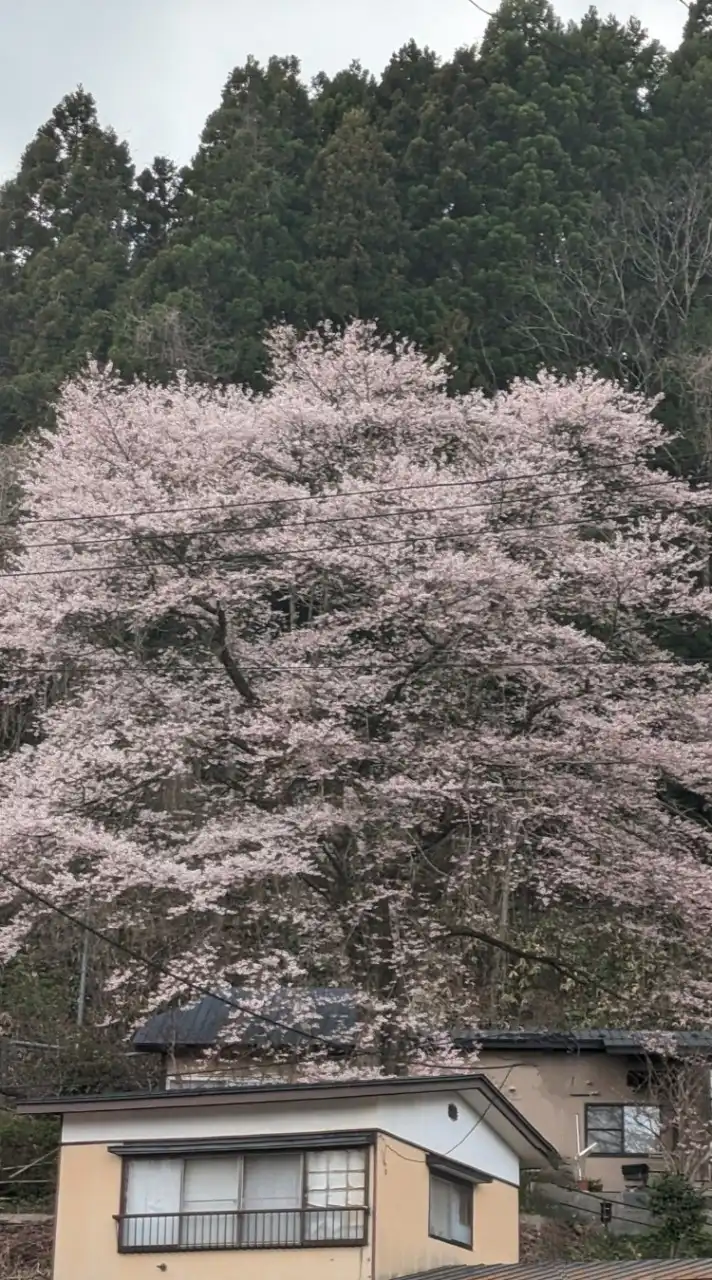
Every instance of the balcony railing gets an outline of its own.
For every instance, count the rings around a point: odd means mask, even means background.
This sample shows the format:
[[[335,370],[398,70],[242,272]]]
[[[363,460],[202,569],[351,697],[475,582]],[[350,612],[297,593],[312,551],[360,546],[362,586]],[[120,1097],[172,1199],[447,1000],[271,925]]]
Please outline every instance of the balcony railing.
[[[139,1215],[122,1215],[117,1218],[119,1252],[129,1252],[305,1248],[340,1245],[362,1246],[367,1240],[367,1208],[342,1208],[258,1210]]]

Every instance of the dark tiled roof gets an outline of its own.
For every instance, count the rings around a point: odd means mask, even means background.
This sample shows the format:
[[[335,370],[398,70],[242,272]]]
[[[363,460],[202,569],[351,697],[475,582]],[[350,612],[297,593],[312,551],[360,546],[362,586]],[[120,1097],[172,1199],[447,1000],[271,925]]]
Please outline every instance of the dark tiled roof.
[[[494,1050],[523,1049],[547,1051],[581,1051],[615,1053],[633,1053],[639,1050],[648,1037],[664,1034],[672,1036],[682,1048],[712,1052],[712,1031],[635,1031],[603,1028],[566,1031],[528,1030],[502,1030],[493,1029],[462,1031],[455,1037],[462,1045],[473,1044]]]
[[[286,1048],[306,1043],[306,1037],[286,1027],[296,1027],[310,1032],[316,1041],[325,1038],[344,1048],[353,1042],[353,1032],[358,1016],[355,993],[343,988],[317,988],[301,991],[286,989],[264,998],[257,991],[234,987],[226,993],[232,1002],[260,1012],[285,1026],[275,1026],[258,1015],[241,1017],[235,1009],[215,996],[207,996],[190,1006],[153,1015],[135,1034],[133,1043],[136,1049],[209,1048],[222,1039],[235,1045]],[[572,1031],[544,1030],[463,1029],[453,1034],[455,1043],[466,1049],[477,1045],[497,1051],[517,1050],[624,1053],[636,1052],[642,1036],[653,1034],[613,1029],[584,1029]],[[712,1052],[712,1031],[672,1032],[683,1047]]]
[[[401,1280],[712,1280],[712,1258],[708,1259],[584,1262],[575,1263],[557,1262],[534,1264],[479,1266],[458,1265],[425,1271],[402,1277]]]
[[[227,1004],[216,996],[205,997],[195,1004],[183,1009],[173,1009],[154,1015],[135,1033],[133,1044],[137,1049],[166,1049],[170,1047],[205,1048],[214,1045],[234,1018],[233,1030],[226,1038],[236,1044],[281,1048],[305,1044],[305,1037],[288,1028],[293,1026],[311,1032],[316,1043],[321,1037],[346,1046],[357,1018],[357,1009],[352,993],[340,988],[315,988],[308,991],[283,990],[265,1000],[257,991],[234,987],[227,994],[232,1004]],[[277,1027],[259,1016],[242,1015],[233,1007],[236,1003],[285,1025]]]

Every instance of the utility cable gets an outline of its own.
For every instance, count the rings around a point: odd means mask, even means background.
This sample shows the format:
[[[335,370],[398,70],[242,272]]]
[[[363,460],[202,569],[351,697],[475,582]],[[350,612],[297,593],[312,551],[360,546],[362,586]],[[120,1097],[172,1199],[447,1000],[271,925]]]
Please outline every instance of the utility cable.
[[[417,492],[457,488],[476,488],[496,484],[504,485],[551,476],[559,478],[580,475],[584,478],[592,474],[603,473],[616,475],[628,468],[650,467],[649,461],[641,459],[608,463],[594,463],[577,467],[565,465],[550,469],[484,477],[475,480],[461,479],[457,480],[424,482],[420,484],[383,486],[338,491],[332,494],[310,494],[183,506],[162,506],[116,510],[91,514],[74,513],[62,516],[24,516],[0,521],[0,527],[14,528],[38,524],[75,523],[127,519],[148,515],[178,515],[214,511],[245,510],[257,507],[277,507],[308,503],[326,503],[349,498],[376,497],[385,494]]]
[[[505,537],[518,532],[534,533],[558,528],[599,526],[634,519],[628,512],[616,516],[592,517],[518,525],[512,524],[500,529],[452,530],[439,530],[433,533],[413,532],[406,537],[326,544],[317,544],[301,550],[292,550],[288,548],[252,550],[244,552],[224,552],[221,556],[192,560],[173,561],[157,558],[146,563],[118,562],[82,567],[74,566],[58,569],[34,570],[22,570],[0,573],[0,580],[74,575],[78,577],[97,573],[110,574],[125,570],[135,574],[149,572],[160,567],[184,570],[198,570],[215,565],[234,564],[232,569],[226,572],[239,572],[253,564],[261,565],[266,561],[290,559],[310,562],[316,553],[349,553],[355,550],[409,546],[419,543],[452,540],[459,542],[492,537]],[[234,565],[236,558],[241,560],[239,567]]]
[[[298,1035],[312,1043],[319,1042],[332,1049],[341,1047],[338,1043],[321,1035],[290,1024],[247,1006],[226,995],[217,992],[192,980],[161,963],[153,960],[73,914],[33,888],[21,882],[3,868],[0,877],[17,890],[99,940],[125,954],[135,962],[160,975],[180,982],[185,988],[205,997],[216,999],[238,1012],[283,1031]]]
[[[209,525],[187,530],[165,531],[150,530],[108,537],[92,537],[78,540],[70,538],[46,541],[31,541],[23,544],[20,550],[68,548],[75,551],[79,548],[104,546],[122,543],[134,543],[201,537],[213,534],[262,533],[271,529],[287,533],[294,530],[300,532],[313,526],[334,525],[352,523],[368,524],[380,520],[428,515],[440,516],[454,512],[477,510],[495,510],[505,516],[510,513],[503,509],[503,504],[519,504],[522,500],[520,495],[513,494],[480,503],[446,504],[440,507],[384,507],[383,510],[357,514],[329,516],[306,520],[297,525],[260,524],[227,526],[223,525]],[[564,489],[546,494],[536,493],[537,506],[548,500],[581,496],[579,489]],[[652,481],[637,486],[631,491],[636,495],[668,487],[669,481]],[[606,520],[606,515],[592,515],[591,520]]]
[[[3,868],[0,872],[0,879],[73,925],[127,956],[135,962],[160,975],[176,981],[188,991],[192,991],[204,998],[215,999],[259,1022],[263,1022],[276,1028],[297,1035],[311,1043],[320,1043],[331,1049],[342,1049],[343,1045],[322,1035],[288,1023],[245,1005],[231,997],[217,992],[193,980],[165,964],[153,960],[69,911],[19,879]],[[593,976],[589,982],[588,977],[577,972],[562,964],[557,966],[565,976],[569,976],[580,985],[588,985],[602,988],[602,984]],[[527,956],[533,962],[550,963],[550,957],[532,953]],[[605,987],[606,992],[622,999],[624,994]]]

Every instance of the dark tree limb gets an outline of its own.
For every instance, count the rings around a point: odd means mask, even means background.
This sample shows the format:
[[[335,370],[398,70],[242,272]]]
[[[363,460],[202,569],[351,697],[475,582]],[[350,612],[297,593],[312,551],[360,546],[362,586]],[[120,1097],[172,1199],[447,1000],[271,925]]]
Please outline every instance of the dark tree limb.
[[[257,705],[259,700],[251,685],[240,668],[229,646],[227,636],[227,618],[223,608],[219,603],[215,609],[216,624],[211,640],[211,649],[223,666],[230,680],[245,702],[251,706]]]
[[[537,700],[532,703],[522,721],[514,730],[511,736],[516,737],[526,734],[533,726],[535,719],[543,712],[557,705],[561,700],[561,695],[554,695]]]
[[[443,641],[438,641],[429,635],[424,627],[418,625],[416,629],[431,646],[431,651],[413,663],[405,674],[385,695],[383,701],[384,705],[391,705],[400,699],[408,682],[422,671],[426,669],[439,657],[457,644],[464,634],[464,628],[456,630],[453,634]]]
[[[448,937],[453,938],[468,938],[496,948],[515,958],[544,965],[577,982],[593,986],[619,1000],[622,994],[600,982],[594,975],[567,964],[548,954],[521,948],[492,934],[466,926],[448,929]]]

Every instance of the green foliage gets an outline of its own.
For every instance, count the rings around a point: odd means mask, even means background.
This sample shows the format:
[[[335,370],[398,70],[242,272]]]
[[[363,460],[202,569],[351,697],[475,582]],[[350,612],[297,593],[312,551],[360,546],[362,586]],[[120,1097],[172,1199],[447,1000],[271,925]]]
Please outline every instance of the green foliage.
[[[0,1212],[18,1212],[24,1210],[51,1209],[54,1193],[57,1152],[60,1134],[60,1121],[54,1117],[23,1117],[6,1110],[0,1110]]]
[[[650,1193],[650,1208],[656,1223],[649,1236],[649,1245],[654,1250],[658,1250],[660,1256],[709,1256],[712,1252],[712,1237],[707,1230],[706,1203],[704,1195],[683,1176],[679,1174],[668,1173],[659,1177],[652,1186]]]
[[[503,0],[478,47],[460,49],[448,63],[410,42],[395,54],[378,81],[355,62],[333,77],[317,76],[308,92],[294,58],[271,58],[265,68],[251,59],[230,74],[191,164],[180,173],[165,156],[135,177],[126,146],[98,124],[94,102],[82,88],[63,100],[26,150],[17,176],[0,194],[0,435],[9,436],[52,418],[49,406],[59,381],[91,355],[112,359],[125,374],[164,379],[180,367],[196,378],[262,386],[268,369],[262,333],[280,318],[303,328],[323,319],[371,318],[452,359],[454,386],[480,385],[491,391],[547,366],[613,363],[615,374],[640,382],[640,367],[621,364],[626,326],[613,326],[613,346],[602,352],[599,333],[579,323],[591,305],[561,278],[561,255],[576,256],[587,288],[601,271],[599,232],[611,226],[611,210],[647,183],[660,183],[683,164],[699,166],[710,153],[712,40],[707,0],[691,6],[682,46],[668,57],[634,19],[624,24],[589,10],[579,23],[563,24],[546,0]],[[685,350],[666,351],[667,366],[657,370],[672,423],[690,414],[690,394],[679,362],[709,341],[711,306],[704,288],[685,324]],[[655,316],[658,299],[640,272],[630,298],[636,319]]]
[[[50,404],[59,382],[84,364],[88,354],[106,358],[113,323],[112,312],[120,287],[128,274],[130,254],[129,226],[134,204],[133,169],[126,145],[119,142],[112,131],[100,128],[93,99],[81,89],[62,100],[24,153],[18,175],[0,192],[0,257],[5,287],[0,305],[0,348],[4,357],[0,366],[0,438],[7,438],[51,420]]]
[[[323,317],[343,322],[354,316],[370,318],[378,315],[388,330],[403,328],[399,307],[407,291],[403,276],[405,261],[403,246],[405,240],[394,180],[395,163],[385,149],[377,130],[361,107],[348,111],[331,137],[316,156],[310,174],[312,216],[308,239],[314,294],[312,308],[315,322]]]

